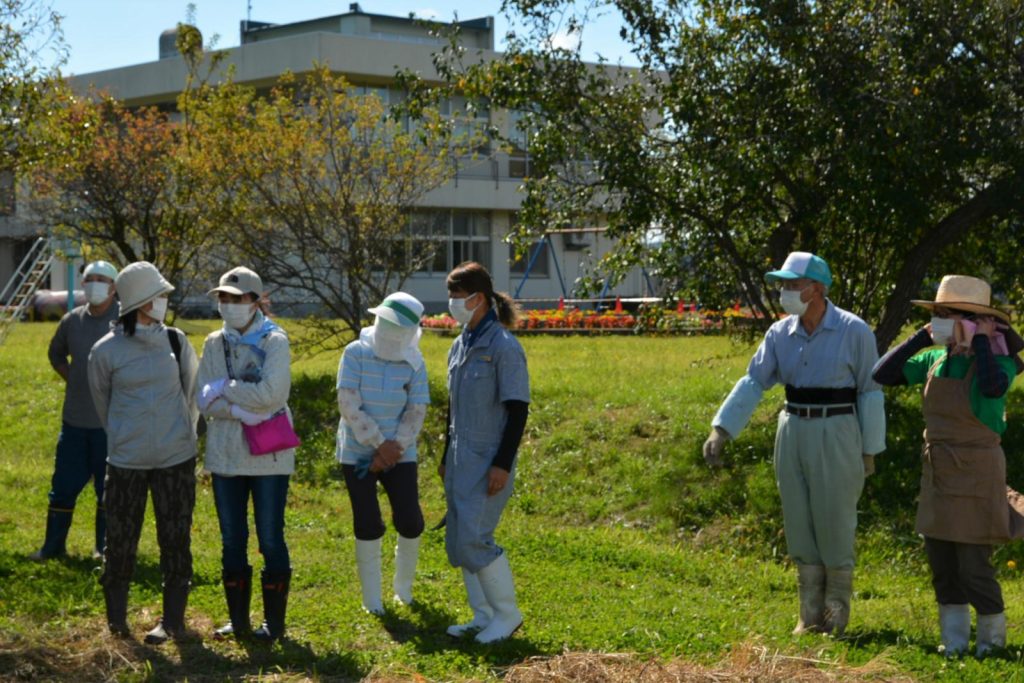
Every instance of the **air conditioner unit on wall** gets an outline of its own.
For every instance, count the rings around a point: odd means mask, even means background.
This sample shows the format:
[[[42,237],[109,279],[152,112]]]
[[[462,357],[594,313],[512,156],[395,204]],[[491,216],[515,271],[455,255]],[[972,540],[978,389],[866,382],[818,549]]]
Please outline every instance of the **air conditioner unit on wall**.
[[[563,245],[566,250],[581,250],[592,246],[591,234],[584,232],[566,232],[562,234],[563,240]]]

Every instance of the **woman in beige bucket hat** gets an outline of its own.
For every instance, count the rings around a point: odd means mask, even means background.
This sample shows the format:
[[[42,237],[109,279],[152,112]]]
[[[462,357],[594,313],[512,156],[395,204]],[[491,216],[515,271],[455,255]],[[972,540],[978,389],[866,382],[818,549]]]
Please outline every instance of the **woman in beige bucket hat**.
[[[1019,368],[1016,356],[1024,344],[1009,325],[1009,314],[992,305],[990,286],[979,278],[949,274],[942,279],[934,301],[915,300],[911,302],[932,312],[932,320],[910,338],[881,357],[872,375],[882,385],[924,384],[922,404],[926,427],[915,531],[923,535],[938,606],[943,649],[947,657],[967,652],[971,627],[970,604],[977,612],[976,652],[979,657],[1006,644],[1006,623],[1002,593],[990,560],[994,544],[1006,542],[1019,533],[1021,517],[1008,502],[1018,495],[1006,486],[1005,457],[1001,446],[1007,393]]]

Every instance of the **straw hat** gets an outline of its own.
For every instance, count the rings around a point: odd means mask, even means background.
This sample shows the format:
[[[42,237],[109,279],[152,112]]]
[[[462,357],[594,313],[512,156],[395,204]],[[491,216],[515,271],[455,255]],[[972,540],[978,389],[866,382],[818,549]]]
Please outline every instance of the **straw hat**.
[[[1009,315],[1003,311],[991,306],[991,289],[989,284],[978,278],[960,275],[947,275],[942,278],[934,301],[918,300],[912,300],[911,303],[932,310],[939,306],[963,312],[994,316],[1009,323]]]

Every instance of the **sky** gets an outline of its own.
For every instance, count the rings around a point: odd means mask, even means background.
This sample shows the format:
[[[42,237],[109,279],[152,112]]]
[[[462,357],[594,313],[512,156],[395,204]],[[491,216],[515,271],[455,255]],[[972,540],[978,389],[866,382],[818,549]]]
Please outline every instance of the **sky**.
[[[157,60],[158,56],[158,40],[161,33],[187,19],[189,2],[185,0],[49,0],[50,6],[64,17],[62,23],[64,38],[69,50],[68,60],[62,68],[64,75],[75,75]],[[349,12],[349,0],[194,0],[196,23],[207,43],[216,35],[216,48],[229,48],[239,45],[239,22],[245,19],[274,23],[288,23]],[[510,24],[500,13],[501,0],[452,1],[430,0],[360,0],[361,10],[366,13],[406,16],[413,12],[417,17],[451,21],[457,15],[460,20],[494,15],[497,46],[499,50]],[[618,35],[619,23],[617,15],[606,13],[587,26],[581,38],[585,59],[595,59],[598,53],[612,62],[622,59],[625,64],[636,64]],[[567,44],[575,38],[563,33],[552,38],[556,44]]]

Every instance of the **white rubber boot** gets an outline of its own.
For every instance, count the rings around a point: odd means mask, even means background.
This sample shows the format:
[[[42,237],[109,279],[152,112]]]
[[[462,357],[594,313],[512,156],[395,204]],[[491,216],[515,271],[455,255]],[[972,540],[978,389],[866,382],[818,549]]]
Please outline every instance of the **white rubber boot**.
[[[370,613],[379,616],[385,614],[381,599],[382,587],[381,568],[382,564],[381,555],[381,539],[366,541],[356,539],[356,556],[358,573],[361,586],[363,608]]]
[[[449,626],[446,632],[452,637],[461,637],[469,632],[482,630],[488,626],[493,618],[493,610],[483,592],[478,576],[463,568],[462,572],[469,603],[473,611],[473,619],[469,622]]]
[[[971,628],[971,617],[969,604],[938,604],[941,640],[944,655],[950,657],[962,655],[967,652],[969,644]]]
[[[489,625],[475,636],[476,641],[482,643],[490,643],[506,639],[514,633],[523,624],[523,617],[517,606],[513,581],[507,554],[503,553],[489,565],[477,573],[483,593],[494,611],[494,615]]]
[[[980,658],[985,656],[993,650],[1004,648],[1006,643],[1006,634],[1007,630],[1005,612],[991,615],[977,615],[976,647],[976,656]]]
[[[413,604],[412,585],[414,580],[418,557],[420,538],[408,538],[398,535],[395,553],[395,572],[393,580],[394,598],[407,606]]]

